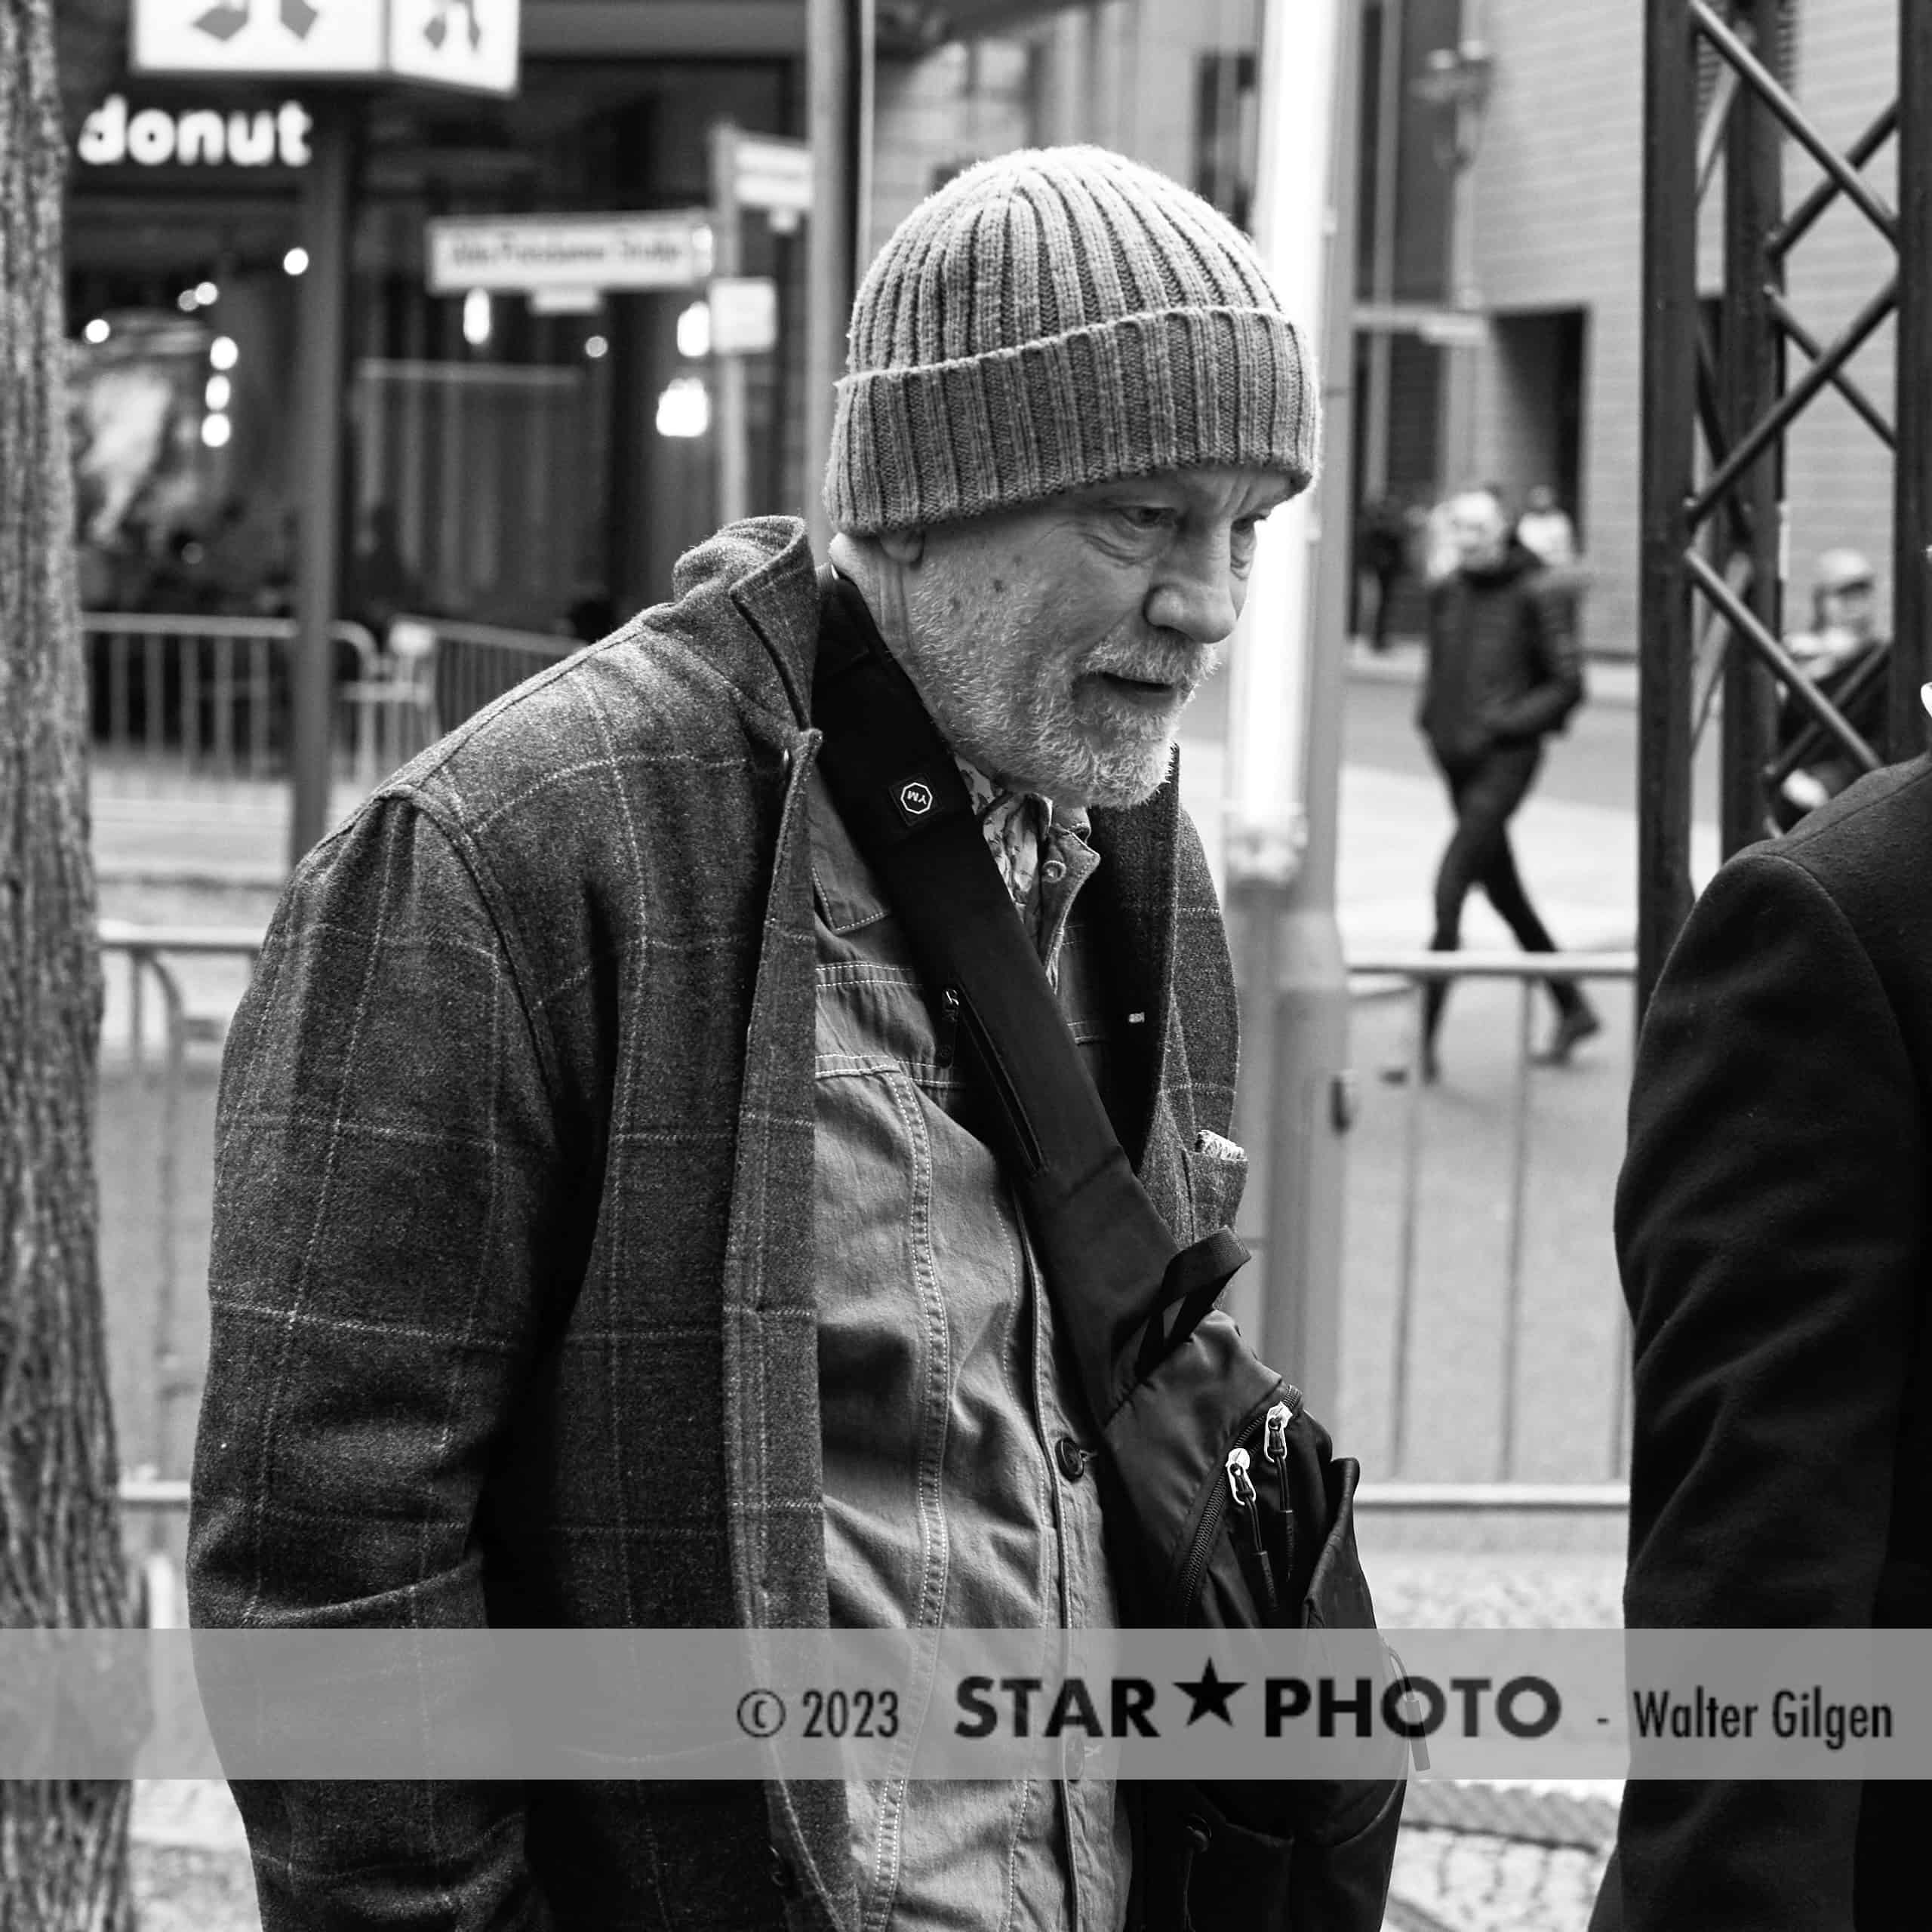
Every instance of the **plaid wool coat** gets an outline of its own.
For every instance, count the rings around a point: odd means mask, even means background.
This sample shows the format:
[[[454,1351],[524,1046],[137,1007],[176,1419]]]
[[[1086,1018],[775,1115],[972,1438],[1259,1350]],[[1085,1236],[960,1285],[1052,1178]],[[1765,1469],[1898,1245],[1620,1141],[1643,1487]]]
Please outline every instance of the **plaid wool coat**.
[[[775,518],[733,526],[681,561],[672,601],[509,694],[404,769],[303,863],[286,890],[230,1037],[220,1091],[210,1361],[194,1468],[189,1584],[193,1622],[205,1627],[788,1627],[826,1623],[812,1244],[815,965],[807,783],[818,740],[808,723],[819,594],[801,526]],[[833,1928],[857,1921],[841,1786],[626,1783],[239,1785],[266,1932],[324,1926]],[[1134,1003],[1161,1016],[1133,1158],[1180,1241],[1232,1218],[1240,1169],[1198,1147],[1229,1127],[1236,1054],[1232,975],[1210,878],[1172,780],[1145,807],[1093,815]]]

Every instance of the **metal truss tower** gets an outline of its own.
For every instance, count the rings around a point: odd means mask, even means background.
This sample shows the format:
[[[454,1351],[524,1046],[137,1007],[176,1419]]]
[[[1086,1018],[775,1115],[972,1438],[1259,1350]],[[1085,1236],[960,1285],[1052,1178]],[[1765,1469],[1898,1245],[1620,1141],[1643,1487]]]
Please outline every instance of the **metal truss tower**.
[[[1791,0],[1647,0],[1638,998],[1645,1004],[1693,899],[1689,869],[1692,755],[1716,687],[1723,692],[1721,844],[1726,856],[1766,834],[1766,773],[1773,768],[1777,681],[1785,683],[1831,738],[1867,769],[1925,748],[1918,688],[1932,669],[1932,0],[1897,0],[1899,94],[1843,151],[1826,140],[1777,76],[1774,50]],[[1827,388],[1836,390],[1869,429],[1894,469],[1894,634],[1883,741],[1867,744],[1801,675],[1781,642],[1785,446],[1792,428]],[[1893,248],[1896,269],[1832,342],[1818,341],[1786,297],[1786,266],[1826,209],[1844,201]],[[1713,331],[1700,321],[1698,218],[1721,158],[1724,202],[1721,321]],[[1889,411],[1848,372],[1853,356],[1889,317],[1896,317],[1897,382]],[[1810,158],[1823,178],[1789,211],[1782,205],[1783,161],[1794,149]],[[1861,171],[1889,141],[1897,143],[1898,205],[1889,205]],[[1715,77],[1700,117],[1699,66]]]

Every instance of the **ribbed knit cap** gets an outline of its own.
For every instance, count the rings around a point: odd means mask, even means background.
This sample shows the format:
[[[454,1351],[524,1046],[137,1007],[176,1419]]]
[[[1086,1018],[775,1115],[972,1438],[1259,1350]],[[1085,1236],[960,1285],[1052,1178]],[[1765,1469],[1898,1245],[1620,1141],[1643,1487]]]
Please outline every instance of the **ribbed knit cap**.
[[[840,383],[824,496],[833,527],[859,534],[966,517],[1115,478],[1204,465],[1251,466],[1284,472],[1297,491],[1313,480],[1319,440],[1318,386],[1303,335],[1284,311],[1249,243],[1217,210],[1168,178],[1106,149],[1081,146],[1014,152],[977,165],[942,187],[906,217],[871,264],[854,306],[847,374]]]

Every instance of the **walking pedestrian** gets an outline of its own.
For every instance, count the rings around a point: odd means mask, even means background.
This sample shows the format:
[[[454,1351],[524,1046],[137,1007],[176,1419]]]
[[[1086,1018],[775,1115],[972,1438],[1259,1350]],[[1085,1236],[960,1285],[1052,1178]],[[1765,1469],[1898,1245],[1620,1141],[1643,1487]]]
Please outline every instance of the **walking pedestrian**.
[[[1143,1186],[1179,1242],[1226,1227],[1246,1171],[1230,1127],[1237,1013],[1226,937],[1199,839],[1177,801],[1177,721],[1235,625],[1263,518],[1312,479],[1319,392],[1303,341],[1243,236],[1198,197],[1121,157],[1085,148],[1018,152],[966,171],[912,212],[877,256],[857,296],[825,488],[835,571],[818,571],[801,523],[774,516],[731,525],[678,563],[670,598],[494,704],[395,775],[291,881],[232,1033],[220,1091],[209,1364],[194,1475],[189,1591],[198,1625],[996,1628],[1041,1632],[1118,1621],[1092,1415],[1005,1171],[975,1131],[998,1100],[821,771],[813,685],[820,655],[896,659],[948,744],[986,847]],[[331,1925],[662,1928],[1134,1927],[1275,1918],[1311,1872],[1344,1873],[1353,1903],[1319,1919],[1343,1932],[1381,1923],[1401,1786],[1333,1842],[1298,1842],[1124,1782],[1066,1780],[238,1785],[266,1932]],[[891,795],[907,822],[936,804],[923,780]]]
[[[1428,666],[1417,723],[1448,789],[1457,826],[1441,861],[1435,888],[1433,951],[1458,950],[1463,908],[1471,888],[1479,884],[1525,952],[1553,952],[1556,945],[1526,894],[1509,839],[1509,822],[1527,795],[1540,764],[1544,738],[1561,728],[1584,696],[1583,676],[1567,597],[1552,586],[1540,560],[1512,537],[1501,500],[1491,487],[1466,489],[1450,500],[1447,526],[1459,561],[1429,593]],[[1601,1029],[1601,1020],[1575,981],[1559,974],[1545,981],[1556,1008],[1555,1026],[1539,1063],[1565,1064],[1577,1045]],[[1426,987],[1419,1062],[1426,1082],[1439,1078],[1437,1041],[1449,983],[1438,978]],[[1404,1064],[1385,1069],[1392,1081],[1408,1077]]]
[[[1932,1623],[1932,897],[1925,891],[1926,854],[1932,850],[1932,757],[1863,777],[1786,835],[1731,858],[1698,899],[1659,980],[1640,1035],[1615,1217],[1617,1256],[1633,1331],[1634,1395],[1625,1623],[1631,1629],[1924,1629]],[[1631,1781],[1591,1932],[1887,1932],[1924,1925],[1925,1783],[1753,1780]]]

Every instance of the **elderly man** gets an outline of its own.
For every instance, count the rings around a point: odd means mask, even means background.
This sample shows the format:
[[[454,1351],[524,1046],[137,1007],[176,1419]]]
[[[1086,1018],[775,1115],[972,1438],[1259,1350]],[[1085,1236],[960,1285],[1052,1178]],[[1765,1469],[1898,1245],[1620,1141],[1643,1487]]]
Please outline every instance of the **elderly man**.
[[[1014,1627],[1107,1625],[1116,1614],[1085,1410],[1009,1188],[971,1123],[982,1100],[896,918],[816,769],[811,690],[822,623],[875,626],[951,745],[997,863],[1140,1177],[1180,1241],[1232,1218],[1244,1167],[1230,1142],[1235,1010],[1226,941],[1198,838],[1176,801],[1176,721],[1235,624],[1262,519],[1312,480],[1318,395],[1302,338],[1238,232],[1192,194],[1113,155],[1076,149],[1020,153],[964,174],[907,217],[859,292],[826,486],[840,581],[820,580],[798,525],[774,518],[728,528],[680,563],[669,601],[491,706],[400,773],[300,867],[279,909],[223,1068],[210,1372],[195,1466],[191,1601],[202,1625]],[[1162,1824],[1108,1781],[243,1789],[266,1925],[905,1927],[1159,1926]],[[1198,1914],[1220,1881],[1206,1827],[1186,1847]]]

